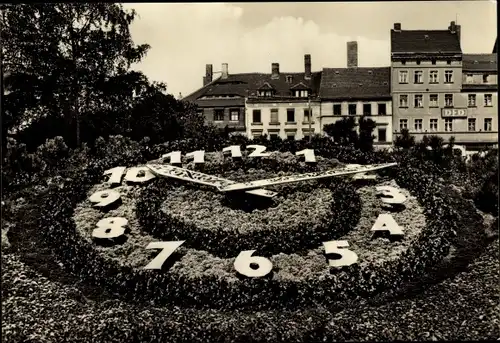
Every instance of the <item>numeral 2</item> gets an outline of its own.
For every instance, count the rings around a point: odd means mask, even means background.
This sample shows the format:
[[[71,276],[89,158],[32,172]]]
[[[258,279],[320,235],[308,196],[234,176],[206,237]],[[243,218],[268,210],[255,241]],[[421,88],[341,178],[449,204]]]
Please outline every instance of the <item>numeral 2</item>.
[[[296,152],[296,154],[297,156],[304,155],[305,161],[305,162],[309,163],[316,162],[315,154],[313,149],[306,149]]]
[[[248,157],[265,157],[270,155],[270,153],[265,153],[263,152],[267,149],[265,146],[261,145],[249,145],[245,147],[247,148],[245,149],[254,149],[254,151],[249,154]],[[242,157],[241,149],[239,145],[232,145],[234,146],[229,146],[222,149],[223,153],[226,152],[230,151],[233,158],[238,158]]]

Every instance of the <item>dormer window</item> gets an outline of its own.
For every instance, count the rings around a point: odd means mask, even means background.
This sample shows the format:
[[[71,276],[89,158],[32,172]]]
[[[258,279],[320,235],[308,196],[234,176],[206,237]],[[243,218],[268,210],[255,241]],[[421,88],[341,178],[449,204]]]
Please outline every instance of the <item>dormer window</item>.
[[[286,78],[286,82],[288,83],[292,83],[293,81],[293,77],[291,75],[287,75]]]
[[[295,97],[305,98],[308,97],[308,91],[306,90],[296,90],[294,91]]]
[[[264,97],[272,97],[273,95],[273,91],[271,90],[260,90],[259,92],[259,96]]]

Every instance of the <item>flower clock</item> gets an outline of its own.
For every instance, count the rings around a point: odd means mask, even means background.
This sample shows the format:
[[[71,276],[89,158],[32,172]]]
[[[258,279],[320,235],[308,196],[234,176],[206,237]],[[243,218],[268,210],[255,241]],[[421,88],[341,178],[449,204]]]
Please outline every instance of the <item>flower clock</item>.
[[[445,240],[437,240],[428,231],[425,211],[418,199],[396,181],[388,171],[399,166],[395,163],[359,165],[342,163],[337,160],[316,156],[314,150],[307,149],[294,153],[270,152],[262,145],[230,146],[215,152],[196,151],[187,153],[172,151],[158,159],[139,166],[117,165],[110,169],[96,168],[68,190],[71,194],[53,201],[68,202],[63,214],[53,212],[48,237],[70,269],[86,280],[102,287],[114,294],[127,299],[155,304],[228,309],[267,309],[294,306],[326,305],[335,301],[369,296],[414,279],[446,251]]]

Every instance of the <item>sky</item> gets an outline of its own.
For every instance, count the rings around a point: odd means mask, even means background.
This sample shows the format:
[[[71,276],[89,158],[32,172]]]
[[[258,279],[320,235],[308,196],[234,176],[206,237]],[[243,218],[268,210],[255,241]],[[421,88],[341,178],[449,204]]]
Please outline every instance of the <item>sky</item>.
[[[228,63],[228,73],[260,72],[271,73],[271,63],[280,63],[280,72],[300,72],[304,70],[304,54],[311,54],[312,70],[319,71],[325,67],[346,67],[346,42],[358,41],[358,67],[390,66],[390,31],[395,23],[400,22],[403,30],[440,29],[445,31],[453,20],[461,25],[461,44],[463,53],[491,53],[497,36],[496,1],[486,0],[469,1],[418,1],[396,2],[340,2],[306,3],[294,2],[266,3],[125,3],[124,8],[136,10],[137,16],[131,27],[132,38],[136,44],[148,43],[151,47],[145,58],[132,68],[144,72],[151,81],[160,81],[167,84],[167,92],[177,97],[181,92],[183,97],[201,88],[206,64],[213,64],[214,72],[221,71],[221,63]]]

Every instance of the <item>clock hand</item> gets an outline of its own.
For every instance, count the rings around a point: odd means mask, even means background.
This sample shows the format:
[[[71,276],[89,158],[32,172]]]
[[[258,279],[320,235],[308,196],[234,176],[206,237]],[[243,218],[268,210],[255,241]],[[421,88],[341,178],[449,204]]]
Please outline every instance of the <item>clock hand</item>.
[[[215,176],[170,165],[164,164],[147,164],[146,167],[151,170],[151,172],[157,175],[183,180],[215,187],[218,189],[229,185],[238,184],[237,182]],[[248,193],[271,198],[278,194],[275,192],[263,189],[253,189],[246,192]]]
[[[241,190],[245,190],[279,184],[290,183],[308,180],[318,179],[322,178],[355,174],[373,171],[397,165],[397,163],[387,163],[385,164],[362,165],[347,166],[321,172],[315,172],[274,178],[254,181],[243,183],[239,183],[219,186],[219,190],[223,192]]]

